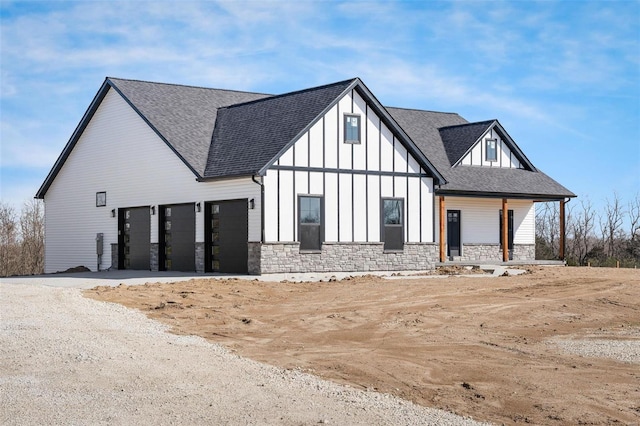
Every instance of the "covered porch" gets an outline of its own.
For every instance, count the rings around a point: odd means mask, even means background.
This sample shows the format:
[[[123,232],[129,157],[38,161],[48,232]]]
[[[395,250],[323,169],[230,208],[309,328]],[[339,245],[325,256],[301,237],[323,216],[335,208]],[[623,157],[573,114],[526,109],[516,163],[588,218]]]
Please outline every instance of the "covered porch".
[[[490,197],[452,195],[438,195],[437,221],[439,225],[438,242],[439,253],[437,266],[449,265],[472,266],[480,264],[519,265],[531,264],[550,265],[563,265],[565,258],[565,206],[569,199],[565,198],[557,199],[519,197],[513,198],[494,196]],[[558,260],[535,260],[535,202],[558,202],[560,215],[559,240],[560,245]],[[465,231],[461,223],[466,211],[466,216],[472,216],[466,221],[471,223],[474,237],[470,237],[471,231]],[[491,233],[495,231],[499,234],[498,239]],[[499,221],[495,221],[497,214]]]

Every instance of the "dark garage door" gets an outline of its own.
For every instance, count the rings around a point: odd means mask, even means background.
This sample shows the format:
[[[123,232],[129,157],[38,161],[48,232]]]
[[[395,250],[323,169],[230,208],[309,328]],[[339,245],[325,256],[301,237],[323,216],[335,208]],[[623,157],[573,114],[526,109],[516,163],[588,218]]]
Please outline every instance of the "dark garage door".
[[[144,270],[150,270],[150,210],[148,206],[142,207],[119,209],[119,265],[120,269]]]
[[[159,263],[161,270],[185,271],[186,272],[195,271],[195,207],[192,202],[191,204],[186,204],[161,206],[160,211],[159,224],[160,228],[159,232],[160,238],[160,261]]]
[[[206,272],[241,273],[247,273],[248,245],[248,203],[246,199],[236,200],[209,202],[205,204],[206,221],[205,225],[206,249]]]

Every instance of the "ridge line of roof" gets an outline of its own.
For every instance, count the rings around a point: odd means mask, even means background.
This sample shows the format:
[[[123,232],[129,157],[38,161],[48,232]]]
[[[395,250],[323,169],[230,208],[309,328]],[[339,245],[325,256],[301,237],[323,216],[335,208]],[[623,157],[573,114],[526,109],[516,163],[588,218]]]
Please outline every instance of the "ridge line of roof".
[[[426,112],[439,114],[456,115],[462,118],[463,118],[459,113],[453,112],[438,111],[432,110],[428,110],[416,108],[395,107],[393,106],[385,106],[385,108],[390,109],[402,110],[409,111]]]
[[[454,128],[467,126],[493,123],[499,121],[496,119],[488,119],[490,120],[486,120],[474,122],[465,123],[437,128],[437,130],[449,129]]]
[[[260,92],[245,91],[234,89],[229,89],[210,87],[201,86],[195,85],[181,84],[160,82],[144,80],[136,79],[131,79],[115,77],[106,77],[107,80],[116,80],[132,82],[147,83],[151,84],[169,86],[178,87],[199,89],[208,90],[214,90],[230,92],[260,95],[270,96],[274,96],[273,94]]]
[[[331,87],[336,86],[347,83],[351,84],[359,78],[356,77],[354,78],[348,79],[337,82],[314,87],[284,93],[276,95],[271,95],[264,98],[243,102],[225,106],[219,109],[229,109],[267,101],[281,98],[292,95],[324,89]]]

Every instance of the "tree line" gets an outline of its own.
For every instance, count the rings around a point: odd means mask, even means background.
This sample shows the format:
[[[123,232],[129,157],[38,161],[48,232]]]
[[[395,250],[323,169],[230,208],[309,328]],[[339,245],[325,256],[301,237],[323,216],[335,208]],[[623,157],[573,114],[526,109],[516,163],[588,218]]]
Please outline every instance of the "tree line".
[[[624,201],[616,192],[611,198],[607,198],[604,207],[599,211],[594,208],[592,202],[587,198],[573,200],[565,206],[565,259],[569,265],[619,267],[640,267],[640,193],[630,200]],[[559,202],[539,203],[536,210],[536,259],[555,259],[559,257],[560,231]]]
[[[33,199],[24,203],[19,213],[7,203],[0,202],[0,277],[5,276],[40,274],[44,272],[44,206],[42,201]]]

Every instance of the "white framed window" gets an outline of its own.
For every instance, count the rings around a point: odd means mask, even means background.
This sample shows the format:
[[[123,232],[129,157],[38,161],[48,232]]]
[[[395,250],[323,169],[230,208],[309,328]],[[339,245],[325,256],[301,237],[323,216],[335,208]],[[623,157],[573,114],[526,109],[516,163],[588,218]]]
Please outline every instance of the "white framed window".
[[[485,151],[485,157],[486,161],[490,161],[492,162],[497,161],[497,140],[495,139],[488,139],[486,140]]]
[[[299,232],[298,239],[300,243],[300,250],[305,251],[320,251],[322,247],[322,243],[324,239],[324,230],[323,197],[310,195],[298,195],[298,226]]]
[[[385,251],[398,251],[403,250],[404,242],[404,199],[400,198],[381,198],[381,240],[385,243],[383,247]]]
[[[344,114],[344,142],[347,143],[357,144],[361,143],[361,119],[360,115],[352,114]]]

